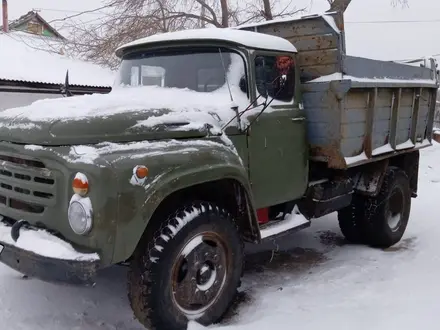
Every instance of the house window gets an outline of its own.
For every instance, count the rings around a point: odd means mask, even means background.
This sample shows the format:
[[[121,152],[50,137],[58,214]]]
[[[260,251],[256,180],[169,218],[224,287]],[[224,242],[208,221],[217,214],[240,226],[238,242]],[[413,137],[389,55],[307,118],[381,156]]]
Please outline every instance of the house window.
[[[33,23],[29,22],[28,25],[28,29],[27,27],[28,32],[35,34],[39,34],[38,35],[42,34],[42,25],[37,23]]]

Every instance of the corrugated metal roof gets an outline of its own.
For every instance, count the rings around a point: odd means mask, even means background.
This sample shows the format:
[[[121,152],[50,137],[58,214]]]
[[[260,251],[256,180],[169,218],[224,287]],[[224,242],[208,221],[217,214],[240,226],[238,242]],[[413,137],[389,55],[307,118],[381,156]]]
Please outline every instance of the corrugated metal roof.
[[[63,43],[54,38],[38,36],[17,31],[6,33],[0,33],[0,80],[4,80],[52,84],[64,84],[67,69],[69,72],[69,82],[71,85],[96,87],[111,87],[114,79],[114,73],[110,70],[91,63],[72,58],[61,53]]]

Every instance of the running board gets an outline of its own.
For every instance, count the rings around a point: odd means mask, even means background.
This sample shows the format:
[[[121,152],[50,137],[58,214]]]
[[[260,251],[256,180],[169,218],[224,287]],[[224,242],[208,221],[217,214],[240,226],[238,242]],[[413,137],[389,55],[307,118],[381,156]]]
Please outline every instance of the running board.
[[[269,238],[277,237],[295,232],[306,228],[310,226],[312,223],[301,215],[296,214],[293,218],[292,216],[285,220],[271,221],[265,224],[260,226],[260,235],[262,240]]]

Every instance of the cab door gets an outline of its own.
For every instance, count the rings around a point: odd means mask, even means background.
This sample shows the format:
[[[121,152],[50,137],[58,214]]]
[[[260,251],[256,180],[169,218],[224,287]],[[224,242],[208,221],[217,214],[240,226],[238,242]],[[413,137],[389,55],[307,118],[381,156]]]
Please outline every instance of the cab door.
[[[254,118],[258,117],[258,112],[249,117],[250,125],[248,129],[249,175],[257,209],[297,199],[303,195],[307,187],[308,175],[308,150],[306,136],[306,120],[305,111],[296,106],[295,97],[295,87],[298,80],[295,73],[294,58],[290,55],[291,59],[279,55],[264,53],[254,56],[254,81],[256,86],[257,94],[267,94],[267,103],[272,102],[262,114],[253,122]]]

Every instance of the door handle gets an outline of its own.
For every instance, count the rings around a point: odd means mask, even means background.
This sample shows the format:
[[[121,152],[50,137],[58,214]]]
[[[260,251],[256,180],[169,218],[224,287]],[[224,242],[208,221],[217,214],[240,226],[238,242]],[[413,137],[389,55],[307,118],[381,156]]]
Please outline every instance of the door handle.
[[[295,122],[300,121],[304,121],[305,119],[305,117],[299,117],[295,118],[291,118],[292,121]]]

